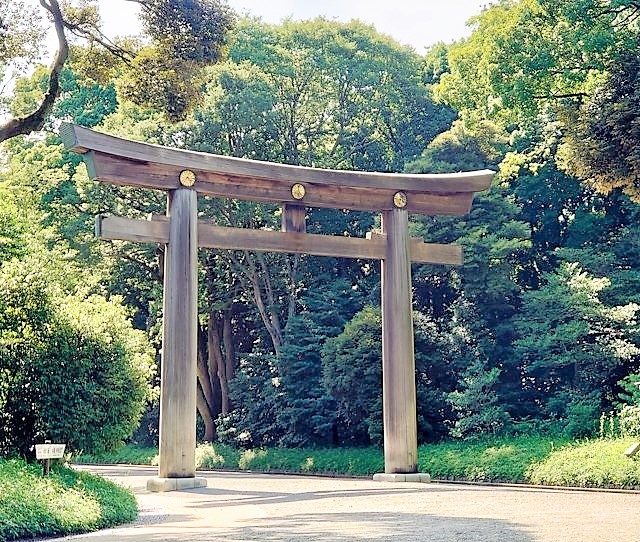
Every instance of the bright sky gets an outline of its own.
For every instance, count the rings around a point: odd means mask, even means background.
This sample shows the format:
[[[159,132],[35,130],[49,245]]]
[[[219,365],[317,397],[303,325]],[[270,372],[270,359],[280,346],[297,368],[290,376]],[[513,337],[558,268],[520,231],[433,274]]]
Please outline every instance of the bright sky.
[[[467,36],[470,30],[465,25],[469,18],[481,12],[482,8],[489,4],[491,0],[276,0],[228,0],[229,5],[238,13],[257,16],[270,23],[278,23],[283,19],[289,17],[296,20],[310,19],[320,16],[345,22],[355,19],[374,25],[377,30],[393,37],[401,43],[413,46],[418,53],[424,53],[425,48],[440,41],[448,43]],[[99,0],[107,35],[124,35],[137,32],[136,4],[122,0]]]

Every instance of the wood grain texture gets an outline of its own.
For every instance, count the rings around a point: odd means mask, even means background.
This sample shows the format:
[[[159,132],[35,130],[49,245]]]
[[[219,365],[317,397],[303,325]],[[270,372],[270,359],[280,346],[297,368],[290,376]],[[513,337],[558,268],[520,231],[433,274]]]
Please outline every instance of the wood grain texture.
[[[159,478],[193,478],[195,474],[196,421],[197,317],[197,193],[189,189],[181,189],[169,194],[168,212],[169,216],[169,241],[166,247],[164,281],[162,363],[161,378],[160,416]]]
[[[385,259],[382,264],[382,333],[383,355],[383,416],[384,438],[385,473],[417,473],[417,434],[415,366],[412,310],[410,254],[410,241],[408,231],[408,213],[402,209],[383,213],[383,232],[387,238]]]
[[[204,222],[198,222],[198,247],[205,248],[307,254],[321,256],[383,260],[386,253],[386,236],[381,234],[370,234],[367,239],[289,232],[244,229],[214,226]],[[100,215],[96,219],[99,226],[98,237],[104,239],[151,243],[156,242],[167,243],[169,238],[169,221],[164,217],[154,216],[152,220],[140,220]],[[410,256],[412,262],[417,263],[460,265],[462,261],[462,250],[460,246],[453,245],[424,243],[419,239],[410,239]]]
[[[121,240],[133,242],[148,243],[168,243],[170,231],[169,220],[143,220],[133,219],[104,215],[96,215],[96,237],[108,240]]]
[[[281,231],[283,232],[306,233],[306,209],[304,206],[288,204],[284,204],[282,208],[282,216]]]
[[[180,187],[179,178],[182,168],[151,163],[133,161],[128,159],[96,152],[88,152],[85,156],[85,162],[91,179],[98,181],[117,185],[166,190],[172,190]],[[293,198],[291,194],[291,182],[287,182],[202,171],[196,171],[197,179],[194,188],[200,193],[205,195],[254,201],[282,203],[300,206],[300,201]],[[393,198],[396,188],[368,188],[307,183],[304,205],[308,207],[333,208],[367,211],[394,210]],[[473,199],[473,192],[445,193],[435,193],[407,192],[407,205],[405,209],[416,214],[439,215],[460,215],[468,212]]]
[[[414,213],[459,215],[468,212],[474,193],[488,188],[495,172],[488,170],[446,174],[404,174],[331,170],[270,163],[174,149],[125,140],[65,123],[61,129],[61,136],[67,148],[84,154],[90,178],[110,183],[168,190],[179,188],[179,173],[187,168],[196,174],[195,189],[200,193],[256,201],[299,204],[304,206],[377,211],[393,209],[393,195],[400,190],[407,194],[407,210]],[[295,200],[290,193],[293,183],[302,183],[306,190],[303,200]]]

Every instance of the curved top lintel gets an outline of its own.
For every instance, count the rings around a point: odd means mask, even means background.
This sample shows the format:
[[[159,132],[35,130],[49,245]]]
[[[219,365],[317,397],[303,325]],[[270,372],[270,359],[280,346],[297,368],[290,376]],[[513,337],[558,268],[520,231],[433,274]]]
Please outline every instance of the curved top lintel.
[[[92,151],[139,162],[151,163],[170,168],[181,168],[230,176],[239,180],[245,179],[262,179],[276,182],[297,183],[314,183],[321,185],[353,188],[398,190],[424,194],[444,194],[471,193],[487,189],[495,172],[490,170],[483,170],[458,173],[436,174],[406,174],[333,170],[296,166],[189,151],[132,141],[101,133],[72,124],[64,123],[59,131],[66,148],[81,153]]]

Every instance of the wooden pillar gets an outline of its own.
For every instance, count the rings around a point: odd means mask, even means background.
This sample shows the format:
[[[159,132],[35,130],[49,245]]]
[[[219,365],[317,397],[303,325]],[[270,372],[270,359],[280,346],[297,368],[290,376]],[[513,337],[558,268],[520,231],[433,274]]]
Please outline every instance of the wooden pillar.
[[[167,213],[170,221],[169,241],[166,247],[164,281],[162,364],[161,378],[159,470],[159,478],[195,478],[196,417],[197,317],[197,194],[193,189],[181,188],[169,193]]]
[[[410,248],[410,240],[408,230],[408,214],[406,210],[395,209],[383,213],[382,228],[387,240],[385,258],[382,263],[382,331],[383,353],[383,409],[385,473],[417,473],[417,436],[415,368],[412,311]]]
[[[306,208],[303,206],[291,204],[283,204],[282,211],[282,218],[281,231],[286,232],[291,232],[306,233]]]

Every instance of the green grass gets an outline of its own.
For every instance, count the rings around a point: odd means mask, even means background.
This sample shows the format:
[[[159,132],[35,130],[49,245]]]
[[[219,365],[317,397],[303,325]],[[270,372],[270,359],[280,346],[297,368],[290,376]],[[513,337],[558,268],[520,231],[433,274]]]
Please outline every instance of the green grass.
[[[620,438],[616,439],[601,439],[571,444],[554,451],[545,458],[531,465],[527,472],[527,478],[532,483],[550,485],[586,487],[640,489],[640,456],[628,457],[624,455],[624,451],[635,441],[631,438]]]
[[[198,468],[210,469],[251,470],[269,472],[287,472],[361,476],[370,475],[384,470],[383,452],[377,448],[290,449],[277,448],[240,450],[224,445],[199,444],[196,450],[196,464]],[[157,465],[157,448],[141,448],[130,446],[125,446],[113,453],[94,456],[85,454],[74,459],[75,462],[85,464],[130,464]]]
[[[19,460],[0,460],[0,542],[22,538],[58,535],[91,531],[132,521],[137,515],[137,505],[134,497],[130,492],[94,475],[76,472],[70,469],[59,467],[53,469],[49,477],[41,477],[42,469],[40,465],[29,464]]]
[[[582,487],[625,488],[640,488],[640,454],[633,458],[626,457],[623,452],[633,443],[632,439],[597,439],[570,443],[567,439],[532,436],[520,436],[478,441],[452,441],[421,446],[418,451],[418,464],[420,472],[429,472],[434,479],[447,480],[520,483]],[[219,444],[200,444],[196,452],[197,467],[201,468],[360,476],[369,476],[385,469],[382,451],[376,448],[290,449],[279,448],[239,450]],[[134,458],[140,458],[139,464],[157,464],[157,450],[125,447],[119,453],[100,457],[82,456],[77,460],[87,463],[135,463]]]
[[[529,466],[546,458],[554,449],[567,443],[566,439],[556,440],[539,437],[520,437],[485,440],[475,442],[453,441],[419,447],[419,471],[430,473],[433,478],[448,480],[456,480],[521,483],[529,481],[527,474]]]
[[[74,462],[81,464],[120,464],[143,465],[158,465],[158,448],[147,448],[125,445],[113,452],[100,454],[101,455],[84,454],[74,457]]]

